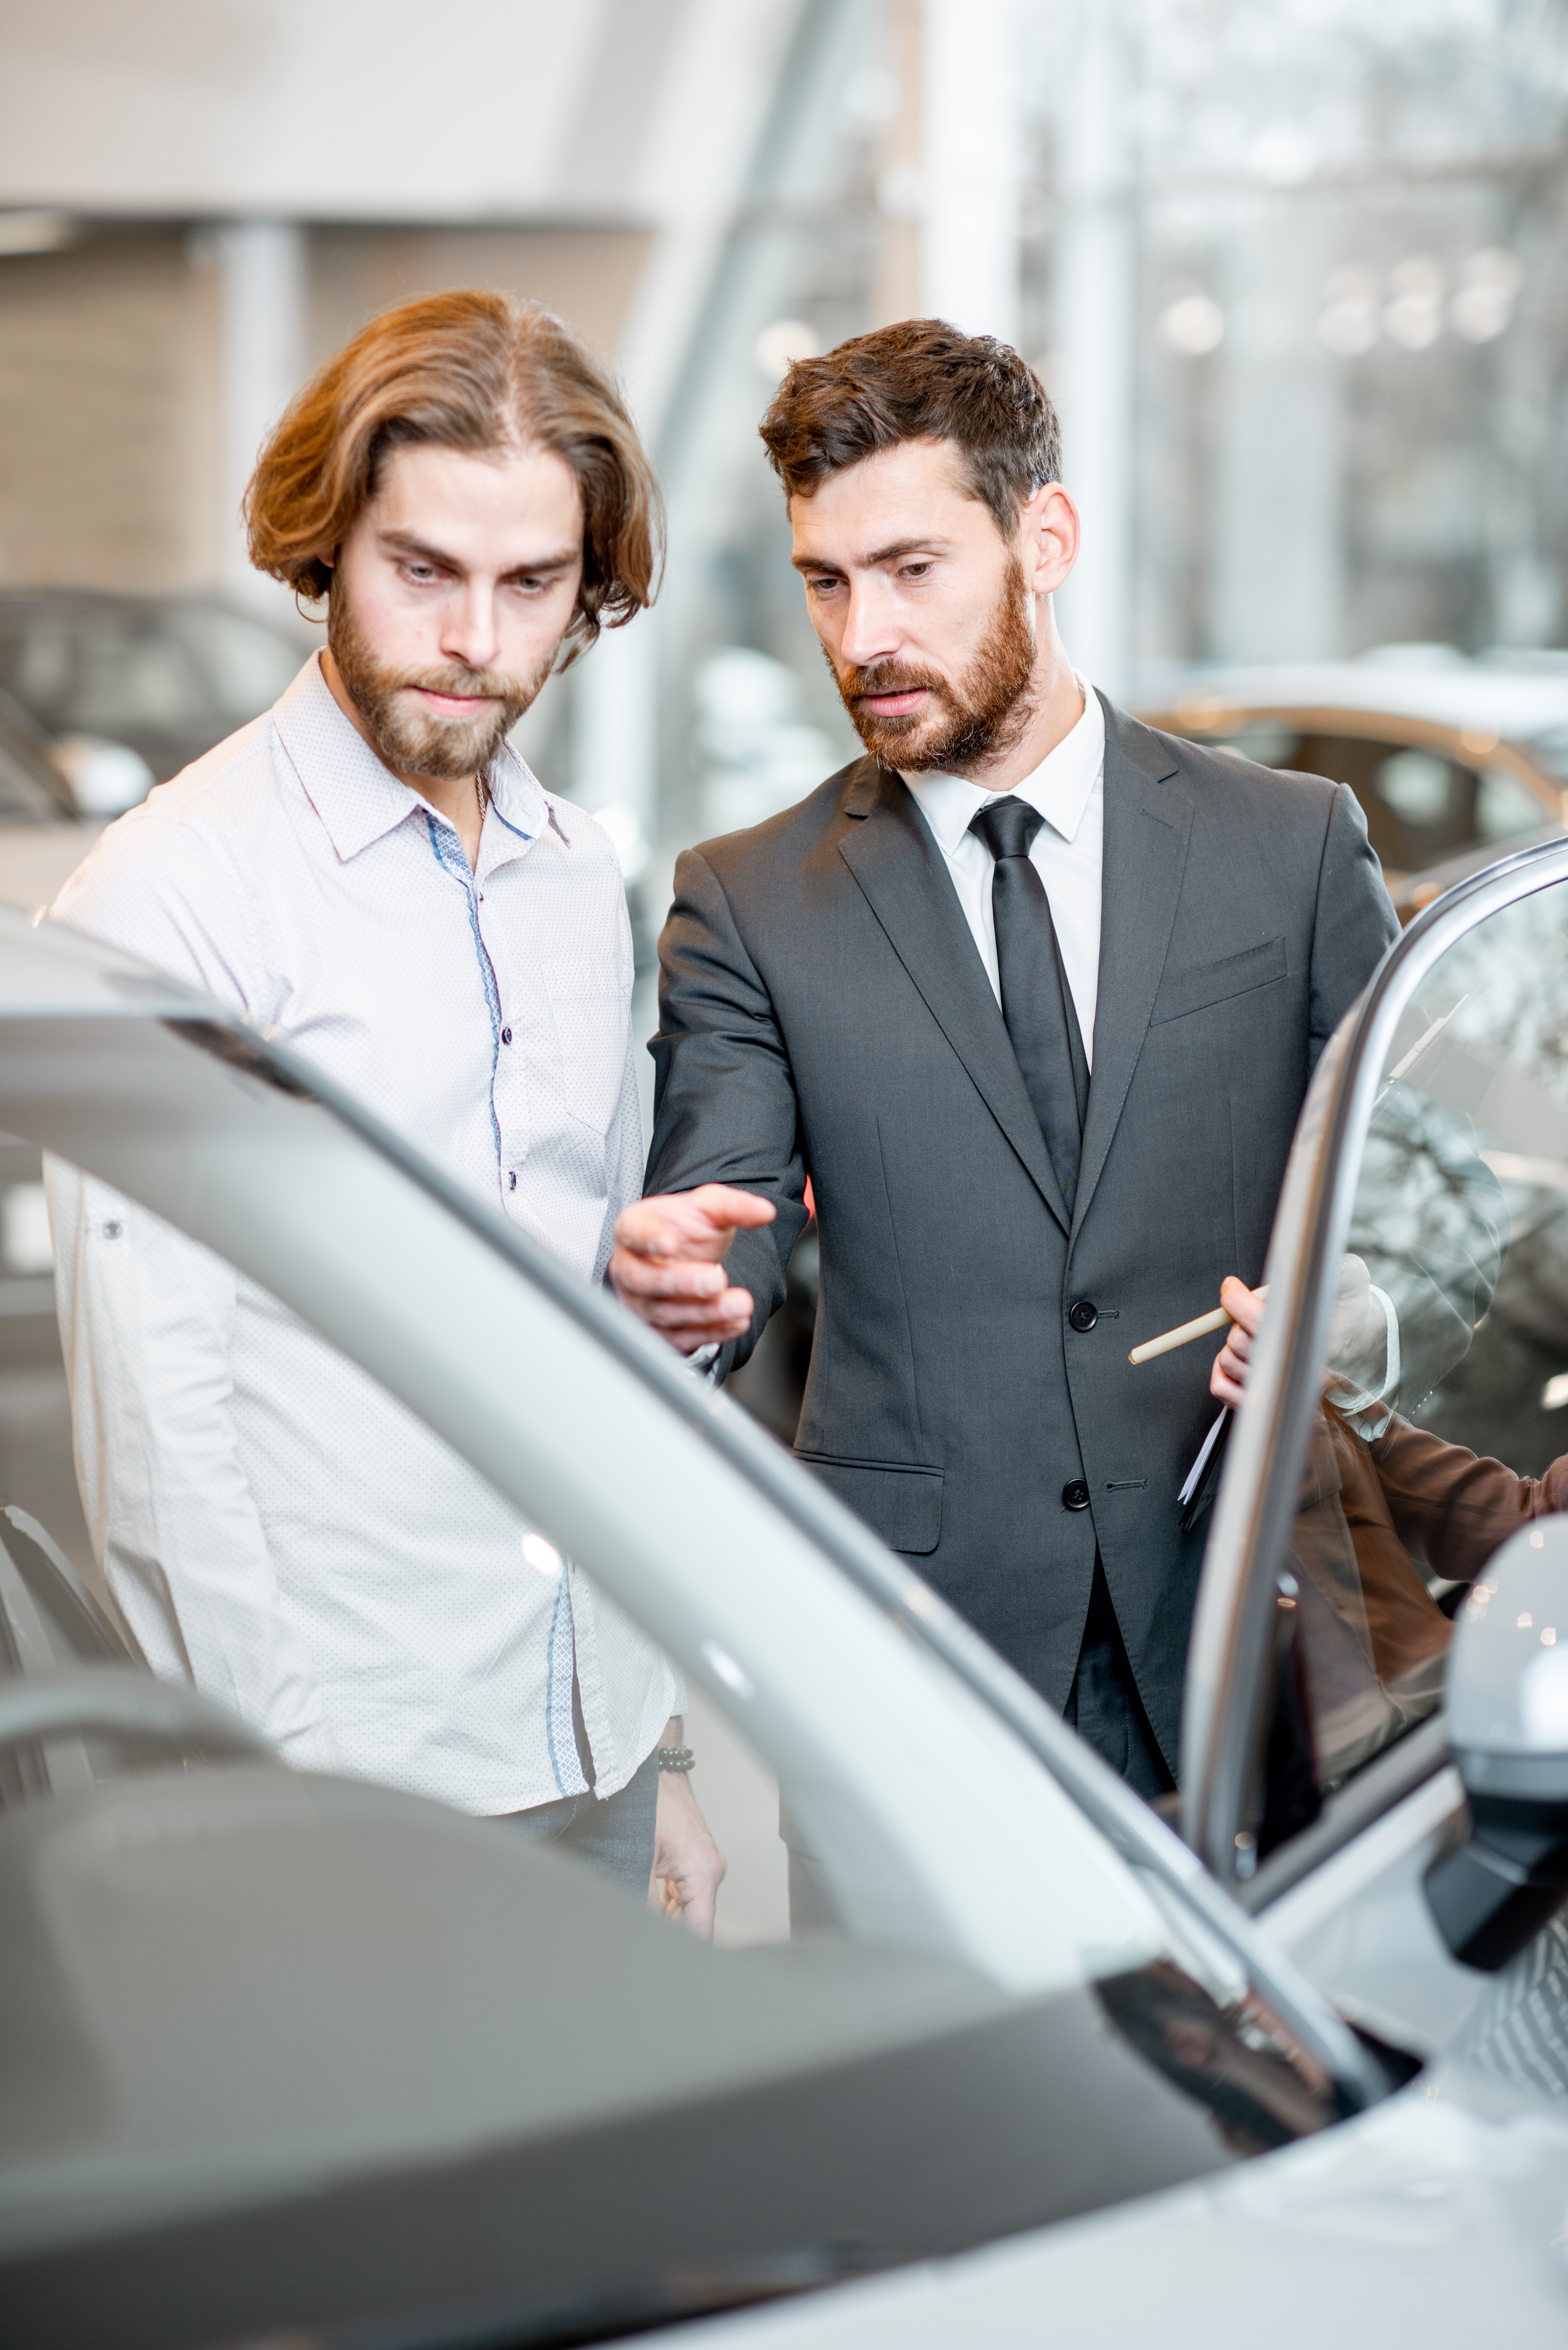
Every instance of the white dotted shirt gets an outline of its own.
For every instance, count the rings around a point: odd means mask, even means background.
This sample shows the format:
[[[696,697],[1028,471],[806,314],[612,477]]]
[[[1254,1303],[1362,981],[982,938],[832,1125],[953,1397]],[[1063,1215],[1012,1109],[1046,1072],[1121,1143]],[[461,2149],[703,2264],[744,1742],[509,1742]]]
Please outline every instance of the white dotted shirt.
[[[607,1598],[552,1553],[447,1446],[254,1283],[107,1187],[54,1161],[47,1167],[83,1504],[106,1577],[155,1670],[188,1678],[266,1731],[291,1762],[371,1777],[487,1814],[525,1808],[585,1788],[571,1721],[574,1661],[599,1795],[624,1786],[684,1697],[669,1660]],[[495,761],[475,871],[450,823],[387,770],[336,704],[314,657],[276,705],[110,827],[62,892],[52,915],[202,989],[318,1065],[431,1158],[590,1280],[603,1275],[617,1213],[641,1191],[642,1137],[629,1032],[631,945],[618,866],[608,839],[586,814],[544,791],[509,747]]]

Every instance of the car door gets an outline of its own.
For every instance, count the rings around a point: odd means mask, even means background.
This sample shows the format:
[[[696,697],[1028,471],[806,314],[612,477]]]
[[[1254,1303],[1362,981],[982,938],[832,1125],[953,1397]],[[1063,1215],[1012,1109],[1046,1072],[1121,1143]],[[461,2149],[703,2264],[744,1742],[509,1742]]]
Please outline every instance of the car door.
[[[1443,1685],[1455,1607],[1517,1527],[1568,1503],[1568,845],[1529,848],[1455,889],[1412,924],[1325,1052],[1302,1118],[1270,1249],[1268,1311],[1216,1505],[1189,1656],[1182,1772],[1185,1832],[1214,1873],[1344,2011],[1419,2050],[1474,2046],[1514,2075],[1568,2093],[1568,1938],[1554,1918],[1499,1977],[1458,1964],[1437,1928],[1423,1885],[1436,1860],[1466,1835],[1465,1794],[1447,1753]]]
[[[269,1493],[279,1615],[306,1626],[324,1587],[360,1602],[380,1576],[464,1596],[489,1527],[517,1619],[576,1612],[582,1580],[659,1643],[774,1779],[813,1842],[846,1930],[758,1949],[708,1949],[506,1818],[465,1817],[379,1748],[351,1770],[290,1768],[183,1682],[65,1648],[43,1675],[0,1677],[0,1758],[76,1741],[108,1764],[0,1791],[0,2298],[16,2337],[94,2350],[290,2337],[319,2343],[569,2340],[936,2254],[1135,2200],[1355,2122],[1402,2078],[1356,2040],[1205,1879],[1175,1838],[910,1572],[750,1423],[618,1309],[287,1053],[108,948],[0,914],[0,1125],[84,1171],[76,1259],[59,1268],[67,1331],[88,1295],[157,1301],[110,1319],[125,1338],[88,1412],[134,1420],[134,1463],[151,1456],[174,1382],[143,1348],[168,1326],[232,1329],[227,1433]],[[167,1513],[135,1536],[134,1590],[211,1588],[219,1519]],[[284,1409],[347,1432],[326,1478],[264,1481]],[[283,1346],[296,1376],[260,1391],[254,1347]],[[308,1498],[309,1558],[288,1553]]]

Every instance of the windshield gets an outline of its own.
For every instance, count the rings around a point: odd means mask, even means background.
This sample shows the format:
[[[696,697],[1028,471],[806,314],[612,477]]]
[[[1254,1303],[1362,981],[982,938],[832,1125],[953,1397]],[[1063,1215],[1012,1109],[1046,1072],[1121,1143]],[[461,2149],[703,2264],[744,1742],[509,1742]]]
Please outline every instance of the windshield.
[[[1381,1061],[1368,1131],[1355,1170],[1345,1247],[1334,1265],[1326,1364],[1318,1380],[1312,1437],[1287,1552],[1279,1561],[1272,1727],[1257,1844],[1259,1856],[1315,1815],[1323,1798],[1439,1708],[1454,1608],[1511,1533],[1533,1517],[1568,1506],[1568,884],[1557,882],[1475,923],[1428,971]]]

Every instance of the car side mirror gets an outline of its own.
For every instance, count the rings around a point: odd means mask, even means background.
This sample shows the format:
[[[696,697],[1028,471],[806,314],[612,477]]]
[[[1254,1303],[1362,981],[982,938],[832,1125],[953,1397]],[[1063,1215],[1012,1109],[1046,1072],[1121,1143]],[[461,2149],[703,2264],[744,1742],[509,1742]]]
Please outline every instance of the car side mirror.
[[[1521,1529],[1499,1549],[1459,1610],[1449,1661],[1446,1712],[1449,1748],[1468,1794],[1472,1828],[1469,1842],[1433,1865],[1426,1878],[1427,1899],[1448,1947],[1462,1963],[1489,1972],[1501,1967],[1531,1940],[1568,1897],[1568,1517],[1553,1517]]]

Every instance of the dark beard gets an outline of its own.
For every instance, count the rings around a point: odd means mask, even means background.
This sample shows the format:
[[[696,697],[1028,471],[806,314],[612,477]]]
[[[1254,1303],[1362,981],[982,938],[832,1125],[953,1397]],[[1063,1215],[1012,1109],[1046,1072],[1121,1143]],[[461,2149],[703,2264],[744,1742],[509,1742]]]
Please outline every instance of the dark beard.
[[[379,757],[395,774],[421,775],[438,781],[457,781],[483,773],[495,757],[504,739],[537,695],[553,665],[553,655],[529,678],[454,665],[433,670],[391,669],[379,664],[347,599],[335,585],[328,608],[327,642],[343,685],[360,713]],[[416,687],[447,694],[488,696],[485,711],[467,720],[441,718],[400,698],[408,689]]]
[[[987,634],[964,674],[956,682],[891,660],[842,673],[828,660],[848,714],[866,748],[886,767],[912,773],[940,771],[961,775],[1014,746],[1034,715],[1031,687],[1037,648],[1026,619],[1026,588],[1021,562],[1012,555]],[[936,710],[882,719],[867,712],[858,698],[868,693],[922,689],[933,696]]]

